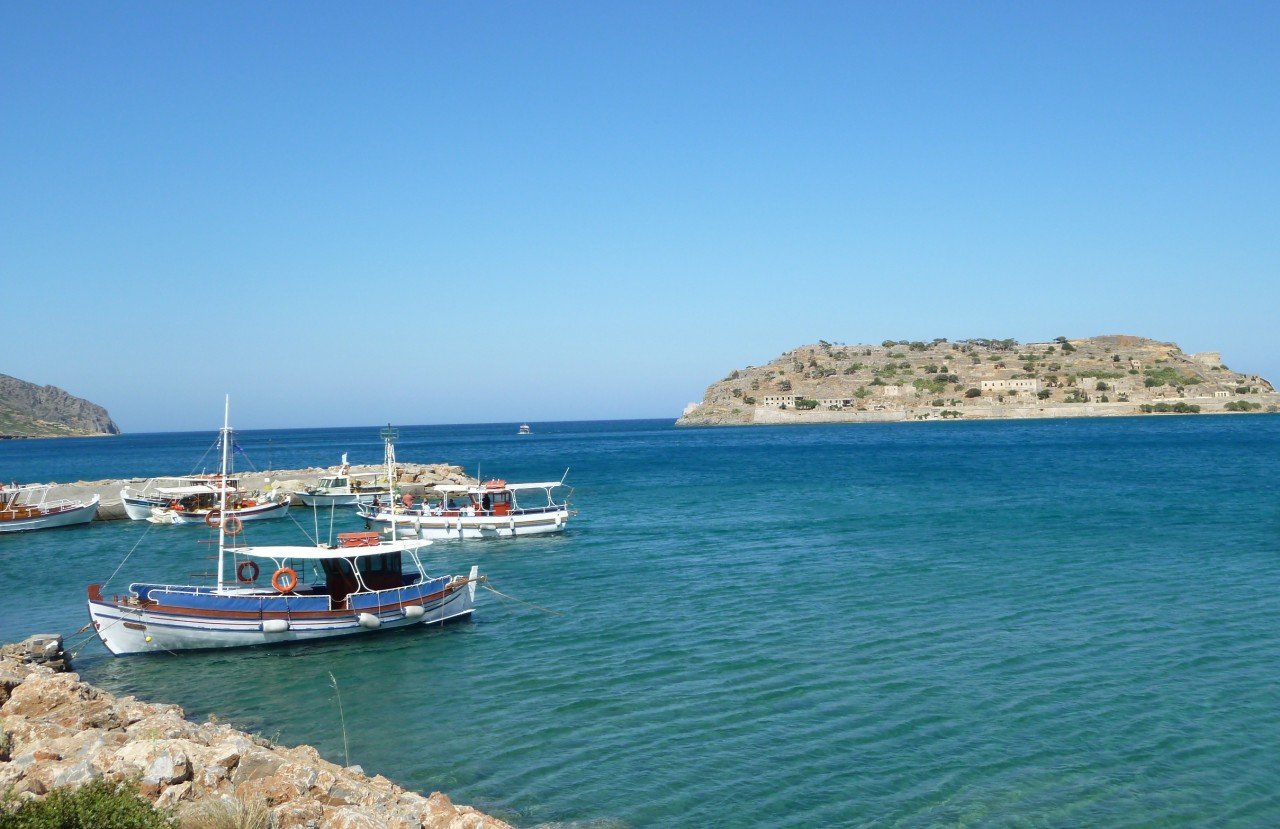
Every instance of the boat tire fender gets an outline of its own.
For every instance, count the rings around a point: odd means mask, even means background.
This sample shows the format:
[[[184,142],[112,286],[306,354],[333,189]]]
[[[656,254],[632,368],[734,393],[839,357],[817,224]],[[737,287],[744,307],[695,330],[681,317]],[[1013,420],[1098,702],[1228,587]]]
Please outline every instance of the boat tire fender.
[[[236,570],[238,582],[247,583],[251,583],[258,579],[260,571],[257,562],[250,560],[246,560],[239,563]]]
[[[271,584],[279,593],[286,594],[292,592],[296,587],[298,583],[298,577],[296,571],[290,567],[283,567],[275,571],[271,579]]]

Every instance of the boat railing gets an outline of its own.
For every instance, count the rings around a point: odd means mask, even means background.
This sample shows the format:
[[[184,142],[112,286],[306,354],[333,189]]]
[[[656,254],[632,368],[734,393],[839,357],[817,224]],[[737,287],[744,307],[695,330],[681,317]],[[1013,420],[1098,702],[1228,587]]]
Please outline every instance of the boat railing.
[[[177,610],[185,609],[182,599],[165,601],[165,597],[204,597],[255,602],[257,613],[280,612],[294,612],[378,610],[389,606],[394,607],[422,599],[445,590],[449,583],[448,577],[420,577],[411,583],[378,590],[367,590],[350,593],[340,601],[335,601],[330,593],[268,593],[248,588],[241,594],[234,588],[220,591],[213,586],[179,585],[164,585],[148,583],[134,583],[129,586],[135,600],[173,607]],[[253,611],[248,606],[241,611]]]

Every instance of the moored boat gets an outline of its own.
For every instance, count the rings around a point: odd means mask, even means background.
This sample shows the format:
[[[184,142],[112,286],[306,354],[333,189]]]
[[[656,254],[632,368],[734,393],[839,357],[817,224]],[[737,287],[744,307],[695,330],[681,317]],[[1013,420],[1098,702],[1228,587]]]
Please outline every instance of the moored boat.
[[[375,498],[387,499],[390,493],[390,487],[378,482],[377,473],[352,473],[347,462],[347,457],[344,453],[337,475],[321,476],[317,484],[292,493],[307,507],[358,506],[362,504],[371,504]]]
[[[574,511],[570,509],[567,494],[560,502],[555,499],[554,490],[565,486],[564,481],[510,484],[503,480],[493,479],[477,485],[438,484],[433,488],[438,498],[417,502],[406,496],[390,502],[359,508],[359,514],[369,526],[378,526],[427,539],[471,539],[513,537],[564,532]]]
[[[18,532],[76,525],[91,522],[97,514],[100,498],[96,493],[87,501],[68,499],[49,500],[48,496],[53,487],[51,484],[16,485],[0,487],[0,533]]]
[[[175,499],[185,495],[212,492],[218,476],[214,474],[200,474],[184,476],[160,477],[149,479],[140,487],[127,486],[121,489],[120,496],[126,515],[132,520],[148,520],[152,515],[152,508],[169,506]],[[233,489],[239,486],[236,478],[229,478],[226,484]]]
[[[127,595],[107,597],[98,583],[88,587],[88,611],[95,631],[110,653],[121,655],[150,652],[263,645],[369,633],[376,630],[465,618],[473,612],[476,585],[484,580],[474,565],[468,575],[427,576],[417,553],[424,541],[379,540],[377,533],[343,533],[336,543],[293,546],[253,546],[238,538],[246,529],[237,521],[219,519],[216,581],[210,586],[134,582]],[[227,488],[220,489],[222,515],[226,515]],[[223,470],[227,464],[226,440],[223,442]],[[260,582],[269,567],[269,585]]]

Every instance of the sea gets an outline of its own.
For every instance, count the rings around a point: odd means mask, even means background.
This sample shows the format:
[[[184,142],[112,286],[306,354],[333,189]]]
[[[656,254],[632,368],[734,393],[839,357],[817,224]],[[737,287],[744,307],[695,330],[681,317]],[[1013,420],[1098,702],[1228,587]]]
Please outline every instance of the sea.
[[[83,677],[114,692],[182,705],[194,719],[215,718],[286,744],[311,743],[333,762],[356,764],[422,793],[439,790],[521,827],[1270,827],[1280,819],[1280,415],[1196,416],[678,429],[669,421],[534,423],[532,436],[516,436],[517,424],[400,427],[400,460],[462,464],[469,473],[515,481],[566,479],[578,514],[561,537],[435,543],[424,558],[432,573],[462,573],[477,563],[500,594],[482,590],[471,622],[287,647],[114,658],[84,632],[86,584],[109,580],[108,593],[137,580],[190,580],[211,567],[206,529],[121,521],[0,538],[0,639],[62,631]],[[212,432],[0,442],[0,479],[61,482],[213,470]],[[236,468],[267,470],[381,460],[378,426],[239,432]],[[305,543],[305,533],[363,529],[356,516],[293,509],[289,519],[247,525],[253,543]]]

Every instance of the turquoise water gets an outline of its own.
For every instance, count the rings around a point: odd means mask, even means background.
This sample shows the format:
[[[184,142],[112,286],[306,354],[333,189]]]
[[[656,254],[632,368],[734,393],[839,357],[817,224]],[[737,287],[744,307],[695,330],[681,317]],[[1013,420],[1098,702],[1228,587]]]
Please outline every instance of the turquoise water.
[[[1280,416],[1259,415],[996,423],[942,423],[676,430],[663,421],[534,425],[535,436],[516,439],[513,425],[405,428],[398,450],[404,461],[447,460],[515,480],[556,478],[568,466],[581,514],[565,537],[435,545],[429,555],[432,570],[458,572],[477,562],[501,591],[562,613],[554,616],[482,592],[473,623],[281,649],[114,660],[91,641],[76,660],[85,677],[116,691],[180,703],[195,717],[211,715],[288,743],[307,742],[343,763],[342,737],[330,670],[342,687],[351,761],[424,792],[439,789],[522,826],[1273,826],[1280,823]],[[70,633],[84,623],[83,584],[105,578],[136,544],[115,584],[206,569],[202,530],[118,522],[0,540],[0,639],[48,628]],[[203,434],[0,444],[0,476],[55,479],[188,470],[212,438]],[[244,433],[239,440],[260,467],[269,448],[276,466],[331,464],[344,449],[377,459],[377,429]],[[255,541],[297,541],[300,532],[288,521],[249,526]]]

